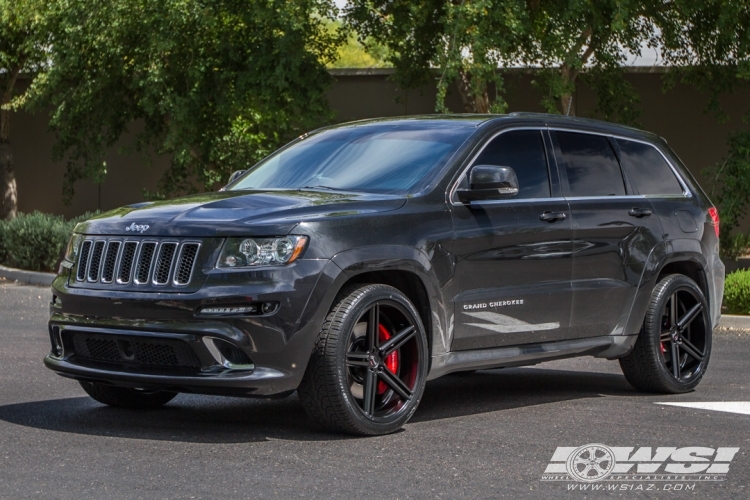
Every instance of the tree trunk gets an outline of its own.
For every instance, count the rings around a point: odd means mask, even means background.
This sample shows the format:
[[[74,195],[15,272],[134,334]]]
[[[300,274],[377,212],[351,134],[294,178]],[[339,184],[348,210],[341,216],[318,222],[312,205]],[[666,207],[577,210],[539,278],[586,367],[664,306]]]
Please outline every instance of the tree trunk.
[[[0,220],[11,220],[17,216],[17,190],[13,164],[13,160],[9,137],[10,117],[11,111],[4,109],[5,105],[9,104],[13,95],[15,84],[23,63],[7,71],[3,80],[4,85],[0,90]]]
[[[489,95],[488,95],[486,83],[483,86],[481,95],[477,96],[472,94],[471,87],[472,86],[471,77],[467,72],[462,70],[457,83],[460,96],[464,107],[464,111],[468,113],[490,113],[490,108]]]
[[[560,101],[561,111],[563,115],[570,116],[576,116],[576,110],[575,101],[574,97],[572,93],[565,93],[560,97]]]
[[[0,108],[0,220],[9,220],[15,218],[17,211],[17,193],[16,182],[14,173],[12,153],[9,140],[9,129],[10,111],[4,110]],[[0,104],[7,104],[6,99],[1,99]]]
[[[564,92],[560,97],[561,114],[568,116],[576,116],[576,105],[573,92]],[[560,68],[561,76],[563,81],[563,85],[566,87],[575,83],[575,79],[577,75],[577,72],[571,70],[567,64],[562,64]]]

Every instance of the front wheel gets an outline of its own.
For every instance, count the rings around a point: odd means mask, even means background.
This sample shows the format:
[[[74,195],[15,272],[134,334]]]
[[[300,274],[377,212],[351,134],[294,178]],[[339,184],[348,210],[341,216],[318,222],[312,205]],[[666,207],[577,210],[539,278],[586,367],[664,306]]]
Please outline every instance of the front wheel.
[[[403,426],[415,412],[423,393],[426,379],[428,350],[425,331],[417,310],[405,295],[393,287],[376,284],[353,287],[345,290],[331,309],[318,336],[312,355],[298,393],[307,413],[323,427],[332,431],[363,435],[379,435],[394,432]]]
[[[708,365],[712,343],[712,330],[707,301],[697,284],[686,276],[674,274],[662,278],[654,289],[647,310],[643,326],[633,349],[628,355],[620,359],[621,368],[628,381],[636,388],[643,391],[665,393],[681,393],[690,391],[696,387],[704,375]]]

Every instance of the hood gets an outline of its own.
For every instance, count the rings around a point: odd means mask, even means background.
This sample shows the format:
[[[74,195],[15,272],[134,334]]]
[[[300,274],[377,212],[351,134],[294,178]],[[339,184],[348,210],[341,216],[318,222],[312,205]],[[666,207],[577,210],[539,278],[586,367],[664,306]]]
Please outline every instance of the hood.
[[[273,236],[286,235],[300,222],[358,215],[396,210],[405,204],[406,196],[367,193],[287,190],[283,191],[230,191],[207,193],[171,200],[139,203],[106,212],[76,226],[75,232],[95,235],[201,237],[241,235],[252,236]]]

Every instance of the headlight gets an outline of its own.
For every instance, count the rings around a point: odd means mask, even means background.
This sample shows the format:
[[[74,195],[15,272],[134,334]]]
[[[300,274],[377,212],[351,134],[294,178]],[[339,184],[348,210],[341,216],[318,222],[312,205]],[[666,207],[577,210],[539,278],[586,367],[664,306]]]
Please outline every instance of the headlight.
[[[284,265],[293,262],[300,256],[306,245],[308,240],[307,236],[288,236],[277,238],[228,238],[223,247],[216,267],[224,268],[249,267],[272,265]]]
[[[67,246],[65,253],[64,260],[71,263],[75,263],[79,249],[81,238],[82,240],[83,235],[74,233],[71,237]]]

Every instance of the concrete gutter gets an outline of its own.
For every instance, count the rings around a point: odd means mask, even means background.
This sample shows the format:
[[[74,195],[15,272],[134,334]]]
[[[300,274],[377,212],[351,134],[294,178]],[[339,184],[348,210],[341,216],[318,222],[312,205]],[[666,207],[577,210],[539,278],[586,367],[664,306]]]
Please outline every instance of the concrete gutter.
[[[736,315],[728,315],[724,314],[723,316],[722,314],[718,328],[733,330],[750,330],[750,316]]]
[[[0,277],[9,280],[25,284],[49,286],[57,275],[53,273],[48,273],[29,271],[11,268],[0,265]]]

